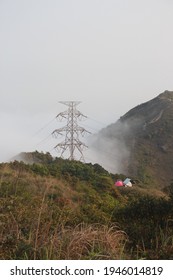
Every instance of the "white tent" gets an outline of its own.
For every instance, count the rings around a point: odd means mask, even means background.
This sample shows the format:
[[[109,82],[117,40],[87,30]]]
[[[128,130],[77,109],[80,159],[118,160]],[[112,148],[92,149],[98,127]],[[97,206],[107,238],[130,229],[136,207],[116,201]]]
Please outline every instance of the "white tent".
[[[127,187],[132,187],[131,179],[130,178],[126,178],[123,182],[124,186]]]
[[[129,180],[129,182],[125,184],[125,187],[132,187],[132,184]]]

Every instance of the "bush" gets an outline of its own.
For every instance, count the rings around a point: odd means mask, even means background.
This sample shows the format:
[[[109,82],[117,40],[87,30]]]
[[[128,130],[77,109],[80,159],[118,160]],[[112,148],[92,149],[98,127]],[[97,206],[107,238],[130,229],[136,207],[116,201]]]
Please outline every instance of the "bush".
[[[119,222],[121,228],[128,234],[133,250],[136,250],[136,248],[142,248],[142,253],[145,251],[152,250],[153,252],[158,250],[158,243],[162,244],[161,243],[161,239],[160,230],[164,235],[168,229],[168,220],[173,218],[172,208],[172,204],[168,200],[161,198],[156,198],[148,196],[142,196],[135,200],[129,202],[125,205],[115,209],[113,216],[113,221]],[[173,234],[173,230],[171,230],[170,234]],[[169,230],[172,228],[170,226]]]
[[[45,176],[49,175],[49,171],[47,167],[45,165],[39,164],[35,164],[35,162],[32,166],[31,164],[31,170],[35,173],[40,175],[41,176]]]

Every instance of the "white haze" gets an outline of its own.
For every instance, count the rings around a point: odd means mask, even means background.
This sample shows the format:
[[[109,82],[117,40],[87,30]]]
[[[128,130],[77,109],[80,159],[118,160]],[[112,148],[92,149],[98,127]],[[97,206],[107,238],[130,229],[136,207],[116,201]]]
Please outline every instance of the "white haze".
[[[78,107],[81,112],[89,117],[86,121],[80,124],[93,133],[116,121],[130,109],[137,105],[153,98],[165,90],[173,90],[173,81],[172,77],[173,69],[173,38],[172,33],[173,19],[172,15],[173,9],[173,2],[169,0],[148,0],[144,1],[136,0],[89,0],[85,1],[77,0],[24,0],[0,0],[0,36],[1,40],[0,49],[0,124],[1,131],[0,152],[0,161],[5,161],[23,151],[48,151],[56,155],[53,148],[60,139],[51,138],[51,132],[62,125],[53,118],[60,112],[66,110],[65,106],[57,102],[63,100],[78,100],[82,102]],[[89,161],[100,160],[113,169],[118,169],[118,161],[112,163],[110,158],[105,160],[102,151],[95,156],[91,150],[84,153]],[[112,153],[112,144],[106,141],[105,150]],[[119,148],[113,152],[118,153]]]
[[[86,156],[85,155],[86,161],[92,161],[93,163],[97,163],[104,167],[107,170],[112,173],[124,173],[122,172],[126,170],[122,164],[122,161],[124,161],[124,164],[128,161],[130,152],[125,145],[116,139],[109,139],[106,137],[100,134],[94,136],[90,139],[88,143],[89,149],[85,152]],[[96,147],[94,143],[96,140]]]
[[[117,121],[115,126],[114,124],[107,126],[106,130],[104,129],[100,130],[99,133],[92,135],[88,138],[88,143],[89,149],[87,153],[86,151],[86,156],[88,159],[92,157],[93,160],[103,166],[104,168],[113,173],[126,173],[127,171],[128,164],[130,153],[129,147],[125,143],[133,129],[130,123]]]

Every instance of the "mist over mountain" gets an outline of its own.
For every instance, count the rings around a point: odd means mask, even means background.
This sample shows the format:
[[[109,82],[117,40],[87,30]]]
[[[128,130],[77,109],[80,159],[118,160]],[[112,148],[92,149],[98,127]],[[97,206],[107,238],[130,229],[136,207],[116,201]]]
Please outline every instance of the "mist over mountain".
[[[145,183],[151,183],[154,185],[162,186],[167,185],[172,181],[173,177],[173,98],[173,91],[165,91],[157,96],[157,97],[149,101],[135,107],[129,111],[116,122],[103,129],[96,135],[95,134],[92,140],[92,148],[95,154],[97,154],[98,163],[102,164],[103,166],[109,164],[110,171],[127,174],[130,176],[137,177]]]

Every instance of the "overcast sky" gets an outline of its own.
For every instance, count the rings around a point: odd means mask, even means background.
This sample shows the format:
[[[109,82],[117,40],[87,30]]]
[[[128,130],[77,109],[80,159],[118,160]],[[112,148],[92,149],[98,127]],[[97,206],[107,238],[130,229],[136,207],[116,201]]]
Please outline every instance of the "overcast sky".
[[[84,121],[81,125],[94,132],[107,125],[116,121],[130,109],[137,105],[153,98],[165,90],[173,90],[173,37],[172,33],[173,23],[173,0],[167,0],[22,0],[0,0],[0,126],[1,130],[0,151],[0,161],[5,161],[21,151],[46,150],[50,151],[58,142],[50,136],[51,131],[62,125],[53,119],[60,112],[67,108],[57,102],[63,100],[78,100],[82,102],[78,107],[81,112],[89,117],[88,121]]]

